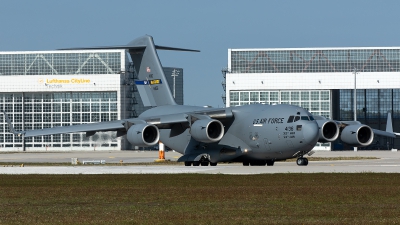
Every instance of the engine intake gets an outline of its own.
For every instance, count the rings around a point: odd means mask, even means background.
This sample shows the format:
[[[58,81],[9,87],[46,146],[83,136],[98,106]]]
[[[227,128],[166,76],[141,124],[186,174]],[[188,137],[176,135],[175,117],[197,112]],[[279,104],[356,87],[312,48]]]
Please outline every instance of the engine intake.
[[[217,141],[221,140],[224,134],[224,127],[222,123],[220,121],[211,119],[204,119],[202,120],[198,120],[193,123],[191,127],[191,136],[196,140],[200,142],[207,143],[217,142]]]
[[[339,128],[336,122],[328,120],[316,120],[320,129],[319,134],[319,138],[318,142],[322,142],[323,143],[335,141],[338,138],[339,134]]]
[[[131,126],[128,130],[127,135],[127,139],[132,145],[136,146],[145,147],[154,145],[158,143],[159,139],[159,132],[158,128],[154,125],[148,124],[138,124]]]
[[[372,130],[369,126],[365,125],[350,125],[345,127],[342,131],[341,136],[341,140],[345,143],[354,147],[362,147],[367,146],[371,144],[373,140],[374,134]]]

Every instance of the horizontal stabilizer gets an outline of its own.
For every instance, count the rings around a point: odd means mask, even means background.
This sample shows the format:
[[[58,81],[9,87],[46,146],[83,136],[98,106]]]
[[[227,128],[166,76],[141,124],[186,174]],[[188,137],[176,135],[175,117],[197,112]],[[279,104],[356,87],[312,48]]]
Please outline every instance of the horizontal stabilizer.
[[[57,49],[60,50],[91,50],[110,49],[129,49],[127,50],[143,49],[147,47],[138,45],[134,46],[130,45],[123,45],[121,46],[107,46],[89,47],[83,47],[73,48],[69,48]],[[185,51],[195,52],[199,52],[201,51],[197,50],[181,48],[172,47],[162,46],[155,45],[156,49],[162,50],[166,50]]]
[[[147,41],[146,43],[146,39],[150,38],[152,41],[152,37],[148,35],[143,36],[145,37],[138,38],[130,42],[126,45],[107,46],[89,47],[66,48],[60,49],[58,50],[86,50],[107,49],[126,49],[131,50],[140,49],[144,49],[149,46]],[[156,45],[154,45],[155,49],[164,50],[186,51],[195,52],[201,52],[198,50],[189,49],[181,48],[171,47]]]
[[[164,50],[168,50],[183,51],[197,52],[201,52],[198,50],[188,49],[180,48],[170,47],[155,45],[156,49]]]

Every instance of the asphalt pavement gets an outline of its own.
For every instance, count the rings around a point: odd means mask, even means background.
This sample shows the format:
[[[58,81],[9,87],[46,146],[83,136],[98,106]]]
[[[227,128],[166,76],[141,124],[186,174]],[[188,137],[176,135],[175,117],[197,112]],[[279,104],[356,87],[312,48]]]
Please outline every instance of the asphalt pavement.
[[[210,166],[196,166],[186,167],[182,165],[123,165],[124,163],[154,162],[158,157],[158,151],[93,151],[91,152],[44,152],[36,153],[32,152],[16,153],[4,153],[0,154],[0,174],[165,174],[188,173],[217,174],[252,174],[275,173],[365,173],[369,172],[378,173],[400,173],[400,152],[392,151],[318,151],[309,158],[316,157],[375,157],[379,159],[354,160],[340,160],[310,161],[308,166],[297,166],[295,162],[276,162],[274,166],[243,166],[239,163],[221,163],[214,167]],[[30,166],[18,167],[23,163],[70,163],[72,158],[77,158],[81,162],[87,160],[104,160],[106,164],[93,166]],[[175,161],[182,155],[176,152],[171,151],[164,153],[167,160]],[[16,163],[12,166],[2,166],[2,163]],[[121,166],[115,166],[115,163],[123,163]],[[114,166],[107,166],[107,164],[114,164]]]

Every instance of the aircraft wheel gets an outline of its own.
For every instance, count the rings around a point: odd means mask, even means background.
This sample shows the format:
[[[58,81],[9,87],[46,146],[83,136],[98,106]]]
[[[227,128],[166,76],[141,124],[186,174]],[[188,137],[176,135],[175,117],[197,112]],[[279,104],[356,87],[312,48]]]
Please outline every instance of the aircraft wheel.
[[[217,166],[217,162],[214,163],[210,162],[210,166]]]
[[[193,166],[199,166],[200,164],[200,162],[198,161],[194,161],[193,164]]]
[[[275,161],[273,160],[267,160],[266,162],[267,166],[273,166]]]
[[[192,164],[193,163],[189,161],[185,161],[184,164],[186,166],[191,166]]]
[[[297,165],[302,166],[304,166],[308,165],[308,160],[309,159],[305,158],[300,157],[302,158],[298,158],[296,162],[297,162]]]
[[[243,162],[243,166],[249,166],[250,163],[248,162]]]
[[[267,162],[265,161],[253,161],[249,163],[251,164],[249,165],[254,166],[265,166]]]
[[[199,163],[202,165],[200,166],[208,166],[209,164],[209,162],[207,161]]]

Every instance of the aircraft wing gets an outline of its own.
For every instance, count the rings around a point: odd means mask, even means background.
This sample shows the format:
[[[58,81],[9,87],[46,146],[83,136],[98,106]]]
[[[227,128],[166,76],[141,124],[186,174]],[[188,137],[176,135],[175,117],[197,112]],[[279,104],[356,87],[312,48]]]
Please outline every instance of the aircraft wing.
[[[374,134],[387,137],[394,138],[398,138],[400,137],[400,133],[393,132],[392,122],[391,118],[391,114],[392,113],[388,112],[386,128],[386,131],[375,129],[371,128]],[[343,128],[347,126],[355,125],[359,126],[364,125],[358,121],[334,121],[339,127]],[[320,116],[315,116],[313,117],[317,120],[328,120],[324,117]]]
[[[387,117],[386,131],[375,129],[370,128],[373,130],[374,134],[378,135],[392,138],[396,138],[400,137],[400,133],[393,132],[393,127],[392,123],[391,114],[392,113],[388,112]],[[352,125],[353,124],[361,124],[360,122],[356,121],[340,121],[341,123],[346,124]]]
[[[391,126],[391,122],[388,122],[389,125],[387,125],[387,130],[385,131],[371,128],[374,133],[374,134],[387,137],[394,138],[399,137],[398,134],[394,133],[393,130],[389,129],[393,126]],[[338,126],[343,126],[343,127],[351,125],[363,125],[358,121],[338,121],[336,122],[340,125]]]
[[[12,133],[19,136],[24,135],[25,137],[29,137],[47,135],[80,132],[86,132],[89,134],[93,134],[98,131],[117,131],[125,128],[125,122],[127,121],[122,120],[110,121],[106,122],[92,123],[84,124],[69,126],[55,127],[42,129],[23,131],[15,131],[6,113],[3,110],[3,113]],[[132,120],[131,123],[145,123],[144,121],[138,120]]]
[[[99,131],[121,131],[117,136],[124,135],[131,125],[138,124],[151,124],[156,126],[160,129],[167,129],[172,127],[177,124],[183,124],[180,129],[180,130],[188,128],[195,121],[201,119],[216,119],[218,120],[228,118],[232,116],[231,111],[227,110],[204,110],[204,111],[177,113],[174,114],[153,116],[141,118],[135,118],[120,120],[85,124],[48,128],[35,130],[19,131],[15,131],[6,113],[3,111],[6,120],[9,125],[11,132],[19,136],[23,135],[27,137],[68,133],[83,132],[87,132],[87,137]]]
[[[124,128],[124,121],[112,121],[108,122],[93,123],[77,125],[70,126],[56,127],[36,130],[32,130],[24,131],[23,133],[25,137],[40,136],[45,135],[62,134],[66,133],[85,132],[109,131],[116,131]]]
[[[374,133],[374,134],[382,136],[390,137],[391,138],[395,138],[400,137],[399,133],[390,132],[374,129],[372,129]]]

